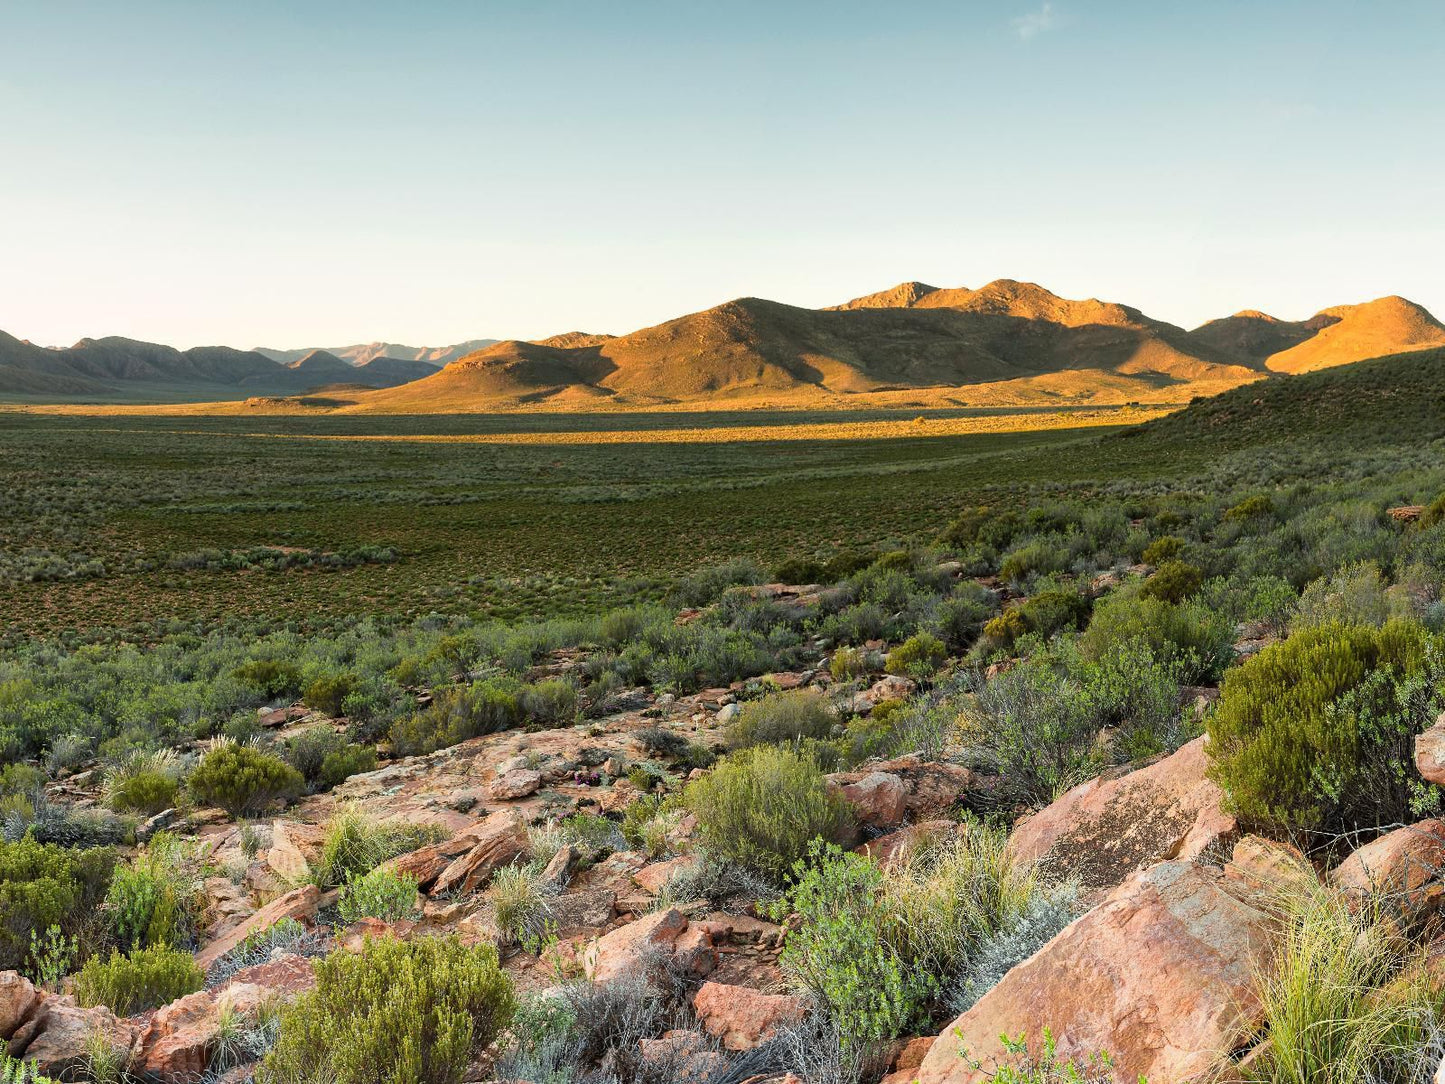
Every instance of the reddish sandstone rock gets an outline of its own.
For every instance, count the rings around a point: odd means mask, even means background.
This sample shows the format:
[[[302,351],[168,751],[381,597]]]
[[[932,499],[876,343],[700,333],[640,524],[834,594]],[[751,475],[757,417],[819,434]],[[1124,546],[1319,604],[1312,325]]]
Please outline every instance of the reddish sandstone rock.
[[[958,822],[947,820],[929,820],[905,827],[867,842],[855,849],[857,853],[870,857],[885,867],[904,861],[918,848],[957,832]]]
[[[899,776],[880,771],[872,771],[855,781],[840,785],[840,792],[853,808],[854,814],[863,825],[885,831],[897,828],[903,821],[906,811],[907,788]]]
[[[693,1006],[705,1031],[721,1041],[728,1049],[737,1051],[750,1050],[771,1036],[780,1028],[800,1022],[806,1010],[803,999],[790,995],[765,994],[749,988],[705,981],[693,997]]]
[[[250,935],[268,929],[285,917],[308,923],[315,919],[321,893],[316,885],[308,884],[296,889],[273,901],[205,946],[196,956],[196,962],[204,971],[223,956],[237,947]]]
[[[0,972],[0,1041],[8,1041],[21,1025],[29,1020],[42,1001],[42,995],[30,981],[15,971]]]
[[[672,859],[650,863],[633,874],[633,880],[637,885],[653,895],[658,895],[674,875],[691,870],[697,866],[697,858],[691,855],[684,855]]]
[[[1113,1055],[1119,1080],[1187,1081],[1207,1071],[1261,1022],[1255,975],[1272,957],[1279,926],[1267,909],[1268,894],[1251,890],[1244,879],[1227,878],[1221,869],[1183,861],[1169,861],[1136,873],[1091,911],[1065,929],[1034,956],[1009,972],[1001,982],[938,1036],[918,1072],[919,1084],[973,1084],[988,1079],[990,1067],[1002,1053],[999,1035],[1026,1033],[1035,1044],[1045,1023],[1053,1030],[1062,1057],[1085,1057],[1104,1049]]]
[[[443,842],[425,846],[392,859],[385,864],[398,872],[409,875],[417,880],[419,889],[426,892],[453,861],[472,850],[485,830],[487,821],[477,821]]]
[[[700,1084],[708,1079],[724,1065],[726,1059],[722,1054],[711,1048],[705,1036],[695,1031],[674,1030],[665,1033],[660,1039],[640,1039],[641,1060],[657,1078],[673,1081],[679,1084]]]
[[[1077,877],[1086,890],[1100,891],[1113,888],[1138,869],[1166,859],[1197,857],[1210,844],[1236,831],[1235,820],[1222,810],[1223,793],[1206,775],[1209,762],[1202,737],[1146,767],[1120,775],[1100,777],[1078,786],[1016,827],[1008,845],[1013,856],[1025,861],[1044,860],[1052,877]]]
[[[1445,714],[1442,714],[1433,725],[1415,738],[1414,749],[1416,768],[1420,775],[1428,782],[1438,785],[1445,785]]]
[[[520,817],[499,814],[490,819],[484,826],[472,848],[452,861],[437,878],[430,890],[432,897],[451,892],[468,894],[486,885],[498,868],[512,863],[528,853],[529,842],[525,827]]]
[[[893,1059],[889,1073],[882,1078],[881,1084],[910,1084],[917,1079],[919,1068],[935,1040],[931,1035],[902,1041]]]
[[[517,768],[500,775],[488,785],[488,796],[497,801],[512,801],[532,795],[541,787],[542,777],[540,772],[523,768]]]
[[[276,820],[272,827],[272,844],[266,855],[267,866],[283,881],[295,883],[304,880],[311,874],[311,863],[318,855],[323,844],[326,830],[319,826]]]
[[[97,1042],[114,1051],[128,1054],[133,1043],[136,1028],[128,1021],[120,1020],[106,1007],[81,1008],[69,997],[46,995],[32,1017],[10,1038],[9,1049],[10,1056],[34,1062],[39,1072],[48,1076],[67,1079],[88,1062],[89,1044]]]
[[[716,953],[705,928],[689,932],[690,921],[677,909],[657,912],[618,928],[596,940],[583,952],[582,961],[585,972],[596,981],[603,982],[646,969],[656,961],[675,961],[690,973],[697,975],[707,974],[716,963]]]
[[[1445,895],[1445,887],[1441,883],[1441,873],[1445,868],[1445,824],[1435,818],[1395,830],[1353,851],[1330,875],[1331,883],[1358,900],[1380,892],[1405,907],[1416,910],[1439,900]]]

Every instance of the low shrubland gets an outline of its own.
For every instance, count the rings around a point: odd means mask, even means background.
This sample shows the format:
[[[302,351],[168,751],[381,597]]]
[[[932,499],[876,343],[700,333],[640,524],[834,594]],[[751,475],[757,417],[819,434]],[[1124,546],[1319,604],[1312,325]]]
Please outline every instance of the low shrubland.
[[[366,1084],[376,1080],[460,1084],[474,1054],[490,1045],[510,1020],[517,1004],[509,980],[500,968],[495,948],[489,945],[466,947],[454,938],[422,937],[406,941],[391,938],[367,939],[360,953],[335,952],[316,963],[317,986],[282,1010],[276,1043],[256,1070],[257,1084],[301,1084],[306,1081],[326,1080],[339,1084]]]
[[[76,975],[76,999],[83,1005],[104,1005],[120,1016],[127,1016],[163,1005],[202,988],[204,975],[189,952],[173,949],[163,944],[152,947],[139,948],[126,955],[114,950],[106,960],[93,955]]]

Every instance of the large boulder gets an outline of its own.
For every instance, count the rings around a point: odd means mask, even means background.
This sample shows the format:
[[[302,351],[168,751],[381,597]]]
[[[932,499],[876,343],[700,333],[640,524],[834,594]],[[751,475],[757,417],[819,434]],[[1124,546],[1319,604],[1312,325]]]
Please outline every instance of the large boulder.
[[[1388,833],[1355,850],[1330,875],[1331,883],[1357,900],[1377,894],[1384,895],[1400,906],[1410,910],[1417,910],[1435,903],[1445,896],[1442,874],[1445,870],[1445,823],[1437,819],[1430,819]]]
[[[713,982],[704,982],[693,997],[694,1009],[705,1031],[722,1042],[727,1049],[738,1051],[750,1050],[772,1036],[781,1028],[801,1022],[807,1008],[801,998],[791,995],[763,993],[746,987]]]
[[[206,971],[217,961],[240,945],[252,934],[265,931],[287,917],[307,924],[316,918],[321,892],[315,884],[306,884],[274,900],[206,945],[196,956],[196,963]]]
[[[479,820],[467,826],[445,841],[427,845],[392,859],[384,864],[396,871],[413,877],[422,891],[428,890],[453,861],[472,850],[487,829],[488,821]]]
[[[900,776],[880,771],[872,771],[853,782],[843,783],[840,787],[841,796],[852,806],[855,815],[861,824],[882,831],[890,831],[902,824],[906,811],[907,788]]]
[[[1012,855],[1024,861],[1045,861],[1051,878],[1077,878],[1087,893],[1098,894],[1113,888],[1137,870],[1163,860],[1196,858],[1211,844],[1236,832],[1236,820],[1223,810],[1223,792],[1207,775],[1209,760],[1202,736],[1148,766],[1119,775],[1099,777],[1075,787],[1044,809],[1023,820],[1014,830],[1009,845]]]
[[[1205,1073],[1262,1021],[1255,976],[1272,957],[1280,927],[1269,906],[1270,889],[1254,886],[1271,870],[1272,852],[1267,845],[1239,853],[1232,871],[1187,861],[1167,861],[1135,874],[1031,957],[1008,972],[1002,981],[941,1033],[918,1070],[918,1084],[973,1084],[988,1079],[1003,1054],[1000,1036],[1024,1034],[1036,1045],[1045,1026],[1056,1036],[1059,1056],[1084,1058],[1102,1050],[1114,1056],[1118,1079],[1181,1082]]]
[[[18,1028],[30,1018],[42,1000],[42,995],[30,981],[15,971],[0,972],[0,1041],[8,1041]]]
[[[123,1057],[128,1056],[134,1039],[135,1027],[131,1022],[117,1018],[111,1010],[102,1006],[82,1008],[71,997],[43,994],[30,1015],[8,1038],[9,1056],[34,1062],[38,1071],[47,1076],[67,1079],[87,1065],[92,1046],[97,1043]]]

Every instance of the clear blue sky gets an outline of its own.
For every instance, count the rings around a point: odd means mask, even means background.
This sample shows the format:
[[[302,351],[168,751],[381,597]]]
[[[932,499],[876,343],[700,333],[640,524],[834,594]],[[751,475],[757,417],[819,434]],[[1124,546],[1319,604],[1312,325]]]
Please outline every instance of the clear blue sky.
[[[474,337],[534,337],[571,329],[622,332],[745,294],[820,306],[909,279],[974,287],[999,276],[1032,279],[1068,296],[1117,299],[1186,326],[1248,306],[1296,319],[1327,305],[1401,292],[1445,317],[1445,2],[1114,2],[1075,0],[890,4],[841,2],[353,2],[0,0],[0,329],[47,344],[115,333],[176,343],[295,346],[382,339],[429,345]]]

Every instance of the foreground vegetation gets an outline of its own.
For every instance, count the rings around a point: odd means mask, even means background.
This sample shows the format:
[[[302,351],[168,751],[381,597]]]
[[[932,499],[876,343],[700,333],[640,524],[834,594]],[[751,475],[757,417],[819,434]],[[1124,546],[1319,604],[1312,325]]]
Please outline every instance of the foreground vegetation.
[[[539,462],[509,451],[314,442],[299,462],[284,441],[259,440],[244,481],[228,482],[231,450],[250,440],[218,423],[195,445],[153,422],[128,431],[134,459],[77,486],[79,506],[40,464],[68,440],[46,420],[5,433],[22,452],[11,537],[66,531],[64,509],[78,506],[77,541],[90,546],[251,546],[261,530],[325,555],[379,548],[358,562],[105,567],[87,583],[15,579],[7,596],[83,618],[66,636],[35,637],[22,619],[0,658],[0,965],[126,1014],[157,1006],[286,946],[320,958],[317,989],[266,1020],[243,1045],[259,1081],[461,1081],[493,1041],[499,1077],[561,1083],[676,1079],[681,1064],[640,1060],[640,1043],[694,1027],[688,976],[653,967],[606,985],[568,971],[553,942],[544,867],[566,845],[587,866],[621,850],[693,860],[657,897],[765,914],[789,930],[777,964],[812,1015],[741,1059],[722,1053],[717,1084],[782,1070],[825,1084],[874,1080],[892,1040],[938,1032],[1079,915],[1080,887],[1010,855],[1009,825],[1105,769],[1144,762],[1207,733],[1212,775],[1244,828],[1299,848],[1294,892],[1277,906],[1284,950],[1257,978],[1265,1025],[1253,1057],[1220,1068],[1248,1081],[1400,1082],[1426,1079],[1442,1043],[1442,995],[1423,960],[1433,921],[1391,897],[1349,901],[1321,880],[1357,844],[1440,811],[1440,791],[1415,772],[1412,743],[1445,706],[1445,483],[1437,431],[1422,428],[1399,442],[1368,411],[1395,407],[1378,395],[1319,442],[1321,410],[1380,379],[1363,367],[1244,390],[1275,399],[1274,429],[1258,429],[1239,394],[1126,434],[901,441],[878,447],[634,449],[604,456],[557,448],[549,486],[503,476]],[[190,955],[202,937],[204,882],[219,873],[195,844],[164,832],[135,846],[137,826],[156,813],[215,809],[242,826],[396,758],[434,753],[487,734],[578,727],[705,689],[729,689],[739,706],[719,733],[702,737],[658,726],[636,732],[647,757],[611,770],[637,797],[606,816],[536,817],[518,862],[497,873],[484,895],[503,953],[445,938],[381,939],[329,955],[315,932],[277,925],[202,975]],[[969,770],[950,838],[883,864],[850,848],[868,834],[826,774],[903,753]],[[349,805],[333,815],[310,878],[337,893],[331,923],[419,918],[418,882],[386,863],[438,837],[374,822]],[[602,569],[626,550],[640,579],[597,578],[595,593],[441,588],[477,555],[554,569],[563,550],[574,567]],[[157,585],[164,600],[211,588],[226,621],[119,620],[106,609],[108,584]],[[1108,1062],[1059,1059],[1051,1041],[1009,1044],[1013,1064],[989,1067],[996,1082],[1108,1079]],[[547,999],[519,995],[502,958],[518,951],[560,970]],[[299,700],[328,723],[276,740],[260,717]],[[95,769],[102,803],[87,810],[59,801],[55,784]],[[250,507],[308,488],[315,509]],[[247,616],[285,594],[296,608],[279,619]],[[886,675],[897,697],[859,702]],[[393,488],[352,491],[367,470]],[[1428,356],[1401,383],[1436,377]],[[1196,712],[1195,696],[1218,687],[1218,704]]]

